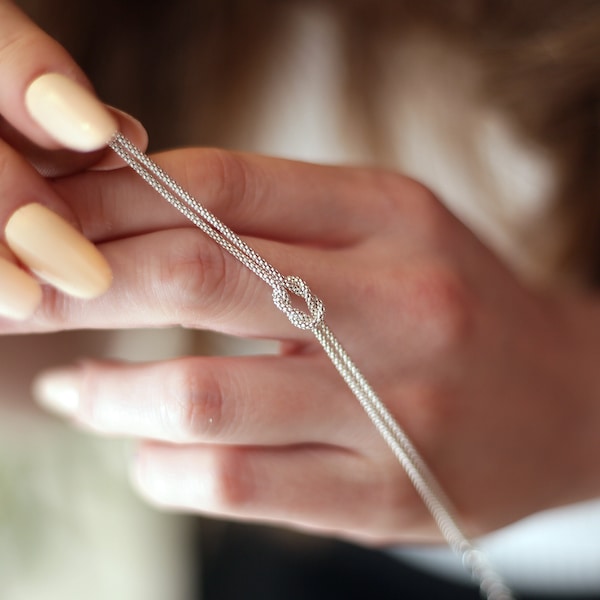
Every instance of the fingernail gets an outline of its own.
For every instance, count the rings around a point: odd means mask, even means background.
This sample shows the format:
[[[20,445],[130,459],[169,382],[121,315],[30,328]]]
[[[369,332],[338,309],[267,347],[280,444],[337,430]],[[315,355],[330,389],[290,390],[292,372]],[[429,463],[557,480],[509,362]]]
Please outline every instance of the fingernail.
[[[38,375],[34,381],[32,390],[34,398],[41,406],[54,413],[64,416],[73,416],[77,411],[79,404],[80,395],[79,386],[79,379],[76,369],[65,368],[67,369],[57,369],[44,372]]]
[[[69,78],[59,73],[47,73],[34,80],[29,86],[25,95],[25,105],[31,116],[53,139],[70,149],[85,152],[97,150],[105,146],[118,129],[117,121],[107,108],[88,90]]]
[[[17,320],[23,320],[29,318],[34,313],[42,298],[42,293],[41,288],[37,281],[17,266],[5,259],[0,257],[0,315],[6,317]]]
[[[112,280],[112,275],[109,265],[97,248],[78,231],[58,215],[41,204],[31,203],[20,208],[12,214],[5,228],[6,243],[17,257],[41,278],[65,293],[79,298],[90,299],[99,296],[109,288]]]

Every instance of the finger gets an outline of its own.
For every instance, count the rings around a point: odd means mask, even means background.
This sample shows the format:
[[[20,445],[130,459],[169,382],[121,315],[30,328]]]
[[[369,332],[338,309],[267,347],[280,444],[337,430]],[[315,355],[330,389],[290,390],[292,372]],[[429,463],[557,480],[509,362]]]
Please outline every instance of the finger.
[[[77,217],[48,184],[27,161],[23,156],[6,143],[0,139],[0,196],[2,200],[0,204],[0,227],[3,231],[10,216],[19,208],[32,202],[36,202],[42,204],[74,225],[78,224]]]
[[[140,121],[127,113],[113,107],[108,107],[118,122],[118,130],[144,152],[147,148],[149,140],[147,131]],[[109,148],[105,148],[101,153],[101,159],[89,165],[91,170],[100,171],[105,171],[123,168],[123,161]]]
[[[54,285],[66,293],[83,298],[95,297],[106,291],[112,279],[110,268],[101,254],[78,230],[75,216],[24,158],[0,139],[0,198],[4,199],[0,207],[0,235],[20,262],[44,280]]]
[[[25,157],[38,173],[44,177],[60,177],[82,171],[89,168],[96,170],[108,170],[122,167],[122,160],[107,148],[87,153],[76,152],[66,149],[49,150],[35,144],[4,119],[0,117],[0,137],[21,155]],[[131,116],[116,109],[111,109],[119,124],[119,130],[141,148],[145,149],[148,142],[148,136],[142,124]]]
[[[30,165],[3,141],[0,145],[0,164],[2,179],[0,194],[4,201],[0,210],[0,229],[7,244],[22,263],[42,277],[69,293],[85,297],[91,297],[103,292],[110,283],[110,271],[99,253],[68,222],[77,220],[56,195],[52,193]],[[3,0],[0,4],[0,82],[0,113],[20,132],[41,146],[56,147],[30,115],[35,94],[27,110],[25,106],[26,91],[32,92],[31,80],[40,81],[39,75],[47,70],[66,73],[86,85],[85,79],[73,61],[61,47],[42,32],[20,11],[10,2]],[[62,121],[47,120],[57,126],[62,125]],[[36,105],[45,104],[38,94]],[[109,115],[106,120],[116,124]],[[94,284],[88,277],[93,274]],[[61,214],[64,218],[60,219],[55,213]]]
[[[99,247],[114,273],[114,284],[101,296],[85,303],[62,295],[51,289],[44,289],[44,301],[32,320],[25,324],[13,324],[11,331],[49,331],[58,329],[162,326],[183,325],[187,327],[211,329],[232,335],[288,340],[309,340],[311,335],[293,326],[284,313],[277,309],[273,303],[271,287],[199,231],[187,229],[161,231],[142,236],[109,242]],[[321,250],[297,247],[292,253],[287,245],[261,240],[248,240],[258,251],[268,256],[286,273],[293,273],[302,277],[312,265],[318,265],[311,274],[314,285],[313,293],[319,295],[322,290],[328,290],[331,295],[342,296],[346,290],[335,287],[338,277],[336,260],[325,261]],[[325,303],[330,296],[324,296]]]
[[[400,469],[388,471],[356,454],[330,447],[310,446],[279,448],[245,448],[144,444],[139,448],[133,471],[134,482],[143,495],[152,502],[161,506],[231,518],[290,524],[330,530],[360,529],[375,536],[401,532],[412,537],[430,535],[434,529],[415,493],[408,484]]]
[[[34,312],[41,301],[42,291],[37,281],[18,266],[18,262],[16,258],[5,245],[0,243],[0,294],[0,316],[12,319],[21,320],[29,318]]]
[[[3,84],[0,88],[0,113],[15,131],[38,147],[49,149],[67,147],[84,152],[101,149],[118,127],[119,122],[125,125],[123,130],[128,131],[145,147],[145,136],[138,122],[132,130],[131,123],[136,120],[119,115],[114,116],[104,109],[93,93],[92,86],[82,71],[64,48],[39,28],[9,0],[0,0],[0,80]],[[85,159],[88,165],[98,160],[99,155],[95,153]],[[117,164],[111,156],[108,164]]]
[[[7,0],[0,0],[0,81],[4,82],[0,87],[0,112],[12,125],[35,143],[46,148],[58,148],[56,141],[50,136],[34,121],[25,107],[24,99],[26,91],[32,81],[43,73],[50,72],[61,73],[90,89],[90,85],[84,74],[64,48],[39,28],[20,10]]]
[[[197,230],[186,228],[159,232],[101,244],[100,249],[115,273],[114,283],[103,296],[85,303],[61,295],[51,289],[44,289],[44,301],[32,319],[25,323],[15,323],[2,327],[5,334],[79,328],[111,328],[154,327],[179,325],[222,332],[236,336],[274,339],[305,344],[315,342],[310,333],[294,327],[283,312],[274,307],[271,288],[238,261]],[[392,271],[373,267],[372,257],[361,258],[363,248],[328,250],[255,239],[246,240],[283,273],[297,275],[309,284],[313,294],[324,302],[327,321],[353,356],[380,355],[394,357],[396,364],[415,367],[437,347],[444,348],[462,324],[454,315],[455,283],[410,262],[400,268],[392,265]],[[397,333],[383,337],[370,335],[369,331],[379,331],[382,321],[381,307],[391,303],[396,311],[385,321]],[[308,311],[299,298],[298,310]]]
[[[12,324],[6,332],[29,332],[79,328],[111,328],[152,327],[177,325],[223,332],[235,336],[265,338],[306,343],[312,339],[311,334],[292,325],[285,314],[274,306],[271,287],[198,230],[186,228],[158,232],[101,244],[100,249],[114,272],[114,283],[103,296],[85,303],[61,295],[50,289],[44,289],[44,301],[34,317],[27,324]],[[324,250],[307,246],[291,247],[283,243],[254,239],[245,240],[283,273],[296,275],[309,283],[313,295],[322,300],[327,310],[327,320],[334,329],[344,333],[344,338],[360,349],[365,343],[364,331],[377,326],[381,319],[380,303],[389,293],[389,284],[375,273],[370,262],[361,263],[354,252],[347,250]],[[412,291],[409,286],[396,296],[398,328],[410,325],[411,315],[404,307],[409,308],[419,290]],[[298,298],[297,309],[309,313],[305,302]],[[359,315],[362,323],[361,327],[350,326]],[[417,322],[407,332],[418,331]],[[290,293],[290,302],[296,297]]]
[[[351,244],[386,223],[390,201],[387,181],[399,176],[360,169],[311,165],[294,161],[205,149],[194,149],[161,154],[156,158],[163,168],[200,202],[239,234],[291,242],[314,243],[322,247]],[[73,178],[56,184],[60,195],[67,199],[78,216],[88,236],[97,241],[147,232],[183,224],[186,220],[129,170],[96,175],[94,179]]]
[[[176,443],[214,443],[236,445],[286,445],[312,443],[353,446],[372,437],[373,431],[359,405],[347,391],[338,375],[319,353],[299,356],[208,357],[192,357],[159,363],[134,365],[88,361],[76,367],[49,371],[40,375],[34,388],[41,404],[99,432],[160,440]]]

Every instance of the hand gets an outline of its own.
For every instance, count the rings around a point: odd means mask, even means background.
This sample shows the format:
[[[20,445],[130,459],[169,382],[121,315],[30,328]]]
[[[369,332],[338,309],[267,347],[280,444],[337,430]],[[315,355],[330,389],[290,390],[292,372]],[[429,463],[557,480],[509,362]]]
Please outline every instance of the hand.
[[[523,287],[501,263],[421,185],[395,174],[376,170],[326,167],[210,150],[190,150],[163,154],[156,159],[197,198],[285,274],[302,276],[325,304],[327,322],[421,452],[454,503],[462,523],[469,534],[478,535],[542,509],[599,494],[595,458],[598,454],[598,408],[584,386],[573,384],[579,370],[571,324],[567,325],[563,304]],[[159,505],[235,518],[267,521],[379,543],[439,539],[436,529],[394,458],[310,334],[294,329],[272,305],[269,288],[207,238],[127,170],[71,176],[51,184],[113,267],[115,283],[106,294],[85,304],[46,288],[42,306],[29,323],[4,323],[5,333],[73,328],[181,325],[281,341],[281,353],[275,356],[235,357],[187,357],[162,363],[135,365],[90,361],[43,374],[36,386],[42,401],[90,430],[142,438],[134,468],[135,480],[142,493]]]
[[[108,169],[121,165],[113,154],[106,151],[103,144],[83,144],[74,137],[59,114],[36,115],[35,106],[40,104],[40,90],[34,93],[33,81],[43,74],[63,74],[58,83],[71,82],[72,88],[92,97],[90,84],[72,59],[62,47],[39,29],[9,1],[0,0],[0,203],[0,263],[0,277],[3,283],[0,293],[0,314],[11,318],[27,318],[35,309],[41,297],[40,287],[31,272],[67,292],[82,296],[93,296],[103,292],[110,283],[110,273],[100,254],[78,233],[76,217],[48,184],[45,178],[60,176],[87,168]],[[114,110],[106,113],[105,118],[145,147],[146,135],[142,126],[129,116]],[[84,259],[84,268],[77,269],[64,258],[75,254]],[[47,135],[47,127],[40,127],[40,119],[42,124],[53,125],[56,136]],[[14,231],[25,224],[28,232],[21,236]],[[78,153],[65,149],[65,141],[68,148],[90,152]],[[36,252],[32,252],[31,243],[37,244]],[[83,274],[96,275],[86,280]]]

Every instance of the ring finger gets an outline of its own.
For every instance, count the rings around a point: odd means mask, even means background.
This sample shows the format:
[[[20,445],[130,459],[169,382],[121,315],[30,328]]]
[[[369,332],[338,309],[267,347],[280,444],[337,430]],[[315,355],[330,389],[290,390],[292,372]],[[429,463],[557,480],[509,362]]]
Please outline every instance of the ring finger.
[[[322,532],[334,532],[361,540],[382,541],[399,537],[400,531],[405,539],[438,540],[439,536],[423,505],[400,469],[386,472],[377,461],[339,448],[318,446],[269,447],[175,446],[147,442],[138,449],[133,471],[134,480],[142,494],[158,505],[219,516],[287,524]]]

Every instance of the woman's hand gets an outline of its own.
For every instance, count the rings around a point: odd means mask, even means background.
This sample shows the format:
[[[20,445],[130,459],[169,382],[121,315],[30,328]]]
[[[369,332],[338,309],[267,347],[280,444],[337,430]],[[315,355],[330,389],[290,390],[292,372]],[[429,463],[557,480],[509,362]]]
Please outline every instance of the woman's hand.
[[[110,169],[120,164],[114,155],[106,150],[102,138],[91,144],[89,123],[81,122],[85,135],[79,135],[61,117],[60,105],[49,112],[46,100],[51,93],[55,99],[67,96],[72,109],[75,101],[93,97],[90,84],[72,59],[62,47],[43,32],[9,1],[0,0],[0,280],[0,315],[20,319],[29,317],[41,299],[40,287],[32,273],[62,290],[80,297],[93,297],[103,292],[111,283],[110,272],[101,255],[80,235],[76,216],[55,192],[45,178],[81,171],[85,168]],[[142,126],[128,115],[103,109],[105,127],[123,130],[144,147],[147,138]],[[39,85],[40,81],[53,82],[53,90]],[[78,266],[67,259],[75,253],[79,258]],[[87,151],[82,153],[64,149]]]
[[[302,276],[325,304],[327,322],[425,458],[455,504],[462,523],[470,534],[479,534],[548,507],[597,495],[598,405],[582,383],[577,342],[562,305],[522,287],[500,262],[421,185],[392,173],[365,169],[325,167],[211,150],[189,150],[164,154],[156,159],[197,198],[285,274]],[[133,475],[142,493],[157,504],[235,518],[276,522],[373,542],[440,539],[431,520],[393,456],[310,334],[296,330],[272,304],[269,288],[159,198],[129,170],[71,176],[52,183],[53,193],[64,199],[88,238],[97,244],[114,271],[114,284],[104,296],[84,303],[46,287],[42,305],[30,322],[3,322],[4,333],[60,329],[181,325],[282,342],[280,355],[245,357],[187,357],[162,363],[136,365],[88,361],[44,374],[36,384],[42,401],[90,430],[142,438]]]
[[[83,149],[37,104],[32,83],[45,73],[60,74],[89,92],[90,84],[63,48],[34,26],[10,1],[0,0],[0,315],[29,321],[0,320],[2,334],[75,328],[181,325],[282,341],[280,355],[242,358],[190,357],[160,364],[130,365],[90,361],[44,375],[36,386],[44,401],[90,429],[143,438],[134,471],[140,490],[155,503],[239,518],[273,521],[365,540],[390,541],[438,539],[436,530],[394,458],[311,336],[294,329],[272,305],[268,288],[168,207],[126,170],[71,175],[87,169],[113,169],[120,163],[104,149],[75,154],[64,147]],[[167,169],[283,273],[300,275],[325,302],[328,322],[439,477],[470,534],[478,534],[544,508],[597,495],[598,409],[593,399],[599,388],[588,362],[600,343],[581,324],[581,314],[598,324],[597,303],[555,302],[521,287],[506,269],[420,185],[393,174],[367,170],[329,168],[212,151],[189,151],[162,156]],[[145,132],[133,119],[113,111],[116,127],[144,147]],[[112,289],[87,303],[71,296],[96,297],[111,281],[105,257],[116,276]],[[101,253],[85,242],[81,232],[99,246]]]

